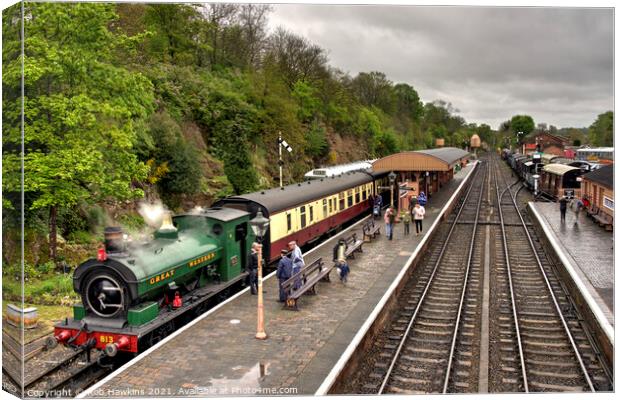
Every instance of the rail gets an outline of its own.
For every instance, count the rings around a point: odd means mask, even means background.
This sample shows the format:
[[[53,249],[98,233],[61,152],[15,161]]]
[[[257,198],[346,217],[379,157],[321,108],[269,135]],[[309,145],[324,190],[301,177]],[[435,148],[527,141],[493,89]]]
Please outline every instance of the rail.
[[[473,180],[477,177],[479,170],[477,169],[470,185],[458,210],[457,214],[443,243],[437,260],[434,266],[431,274],[409,322],[405,330],[394,355],[387,370],[386,374],[380,386],[377,394],[382,394],[390,378],[395,365],[398,360],[413,325],[416,320],[417,316],[432,283],[439,266],[440,265],[453,232],[464,209],[470,194],[474,186]],[[477,207],[479,211],[480,202]]]
[[[561,310],[554,292],[551,286],[549,279],[534,245],[526,224],[516,202],[516,197],[510,189],[514,184],[506,187],[500,196],[499,191],[499,182],[496,178],[496,193],[498,193],[498,204],[505,257],[507,266],[514,320],[516,330],[525,392],[529,392],[527,373],[525,366],[521,336],[519,329],[518,318],[518,312],[516,306],[514,288],[512,282],[512,273],[510,268],[509,253],[503,219],[503,212],[501,208],[501,201],[506,191],[509,193],[511,201],[524,229],[529,245],[536,260],[537,265],[541,273],[557,313],[576,358],[578,362],[584,378],[591,392],[595,392],[594,386],[586,368],[573,336]]]

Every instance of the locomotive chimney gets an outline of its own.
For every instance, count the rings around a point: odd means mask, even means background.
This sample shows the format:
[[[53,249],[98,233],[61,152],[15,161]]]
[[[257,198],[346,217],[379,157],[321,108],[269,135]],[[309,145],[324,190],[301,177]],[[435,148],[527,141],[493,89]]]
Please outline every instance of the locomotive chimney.
[[[106,252],[111,254],[116,253],[120,253],[124,251],[123,234],[121,227],[106,227],[104,230],[104,240],[105,248]]]
[[[155,232],[154,236],[157,238],[178,239],[178,232],[177,228],[173,224],[171,214],[168,212],[164,214],[162,224],[159,229]]]

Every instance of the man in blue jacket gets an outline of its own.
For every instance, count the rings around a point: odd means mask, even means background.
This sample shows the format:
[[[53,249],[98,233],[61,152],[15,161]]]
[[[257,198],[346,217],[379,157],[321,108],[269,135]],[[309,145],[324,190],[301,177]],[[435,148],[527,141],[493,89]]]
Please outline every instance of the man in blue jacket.
[[[279,281],[279,302],[285,302],[287,297],[282,285],[287,280],[292,276],[293,268],[293,263],[287,250],[283,249],[281,252],[281,258],[278,265],[277,272],[277,277]]]

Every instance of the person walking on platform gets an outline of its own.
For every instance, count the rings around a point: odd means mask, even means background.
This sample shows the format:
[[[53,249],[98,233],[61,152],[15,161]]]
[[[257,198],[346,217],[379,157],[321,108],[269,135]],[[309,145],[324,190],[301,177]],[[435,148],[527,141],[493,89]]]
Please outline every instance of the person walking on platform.
[[[415,223],[416,229],[416,236],[418,236],[420,232],[421,234],[423,229],[423,224],[422,224],[425,214],[425,209],[422,205],[418,204],[416,204],[413,211],[413,215]]]
[[[258,280],[257,276],[258,264],[258,248],[259,244],[255,242],[251,244],[251,249],[250,256],[248,262],[247,268],[248,276],[248,282],[251,289],[251,294],[256,296],[257,292]]]
[[[287,298],[286,294],[283,287],[284,282],[292,276],[293,272],[293,264],[289,254],[286,249],[281,249],[281,258],[278,264],[277,271],[276,275],[279,281],[279,302],[285,302]]]
[[[392,240],[393,234],[393,226],[395,219],[394,211],[392,207],[389,207],[386,211],[384,215],[384,221],[386,225],[386,234],[388,238],[388,240]]]
[[[561,222],[564,223],[565,221],[566,212],[567,208],[567,204],[568,202],[565,196],[564,196],[559,200],[561,217]]]
[[[583,207],[583,203],[579,199],[575,199],[572,201],[572,205],[571,207],[573,208],[575,215],[575,225],[579,224],[578,223],[580,212]]]
[[[403,221],[404,231],[404,236],[409,235],[410,231],[411,214],[410,212],[406,210],[402,210],[401,213],[401,220]]]
[[[350,269],[346,261],[346,259],[342,258],[338,260],[337,267],[339,274],[341,282],[346,283],[348,279],[348,275],[350,271]]]

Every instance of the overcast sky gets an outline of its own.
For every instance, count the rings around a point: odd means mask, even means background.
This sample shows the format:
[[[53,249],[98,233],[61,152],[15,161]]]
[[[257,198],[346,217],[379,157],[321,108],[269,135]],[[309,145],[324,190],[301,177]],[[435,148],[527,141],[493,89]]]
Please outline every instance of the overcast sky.
[[[468,122],[487,123],[495,129],[504,121],[516,114],[530,114],[537,123],[543,122],[560,127],[588,127],[600,113],[613,109],[613,13],[610,9],[446,7],[380,6],[276,5],[270,17],[270,28],[282,26],[305,37],[327,50],[331,65],[351,74],[375,70],[383,72],[395,83],[404,82],[413,86],[424,102],[440,99],[450,102]]]

